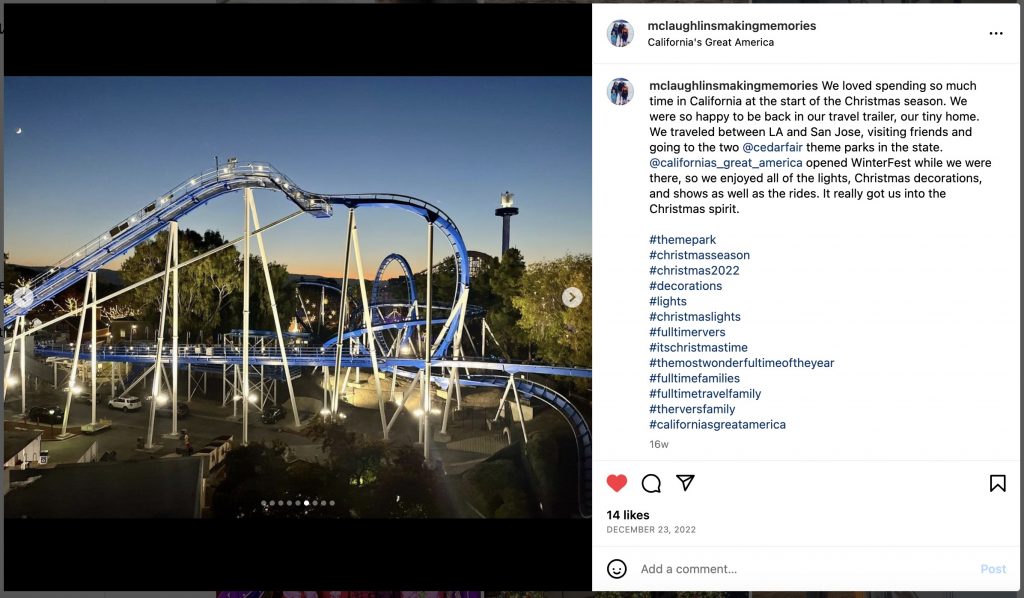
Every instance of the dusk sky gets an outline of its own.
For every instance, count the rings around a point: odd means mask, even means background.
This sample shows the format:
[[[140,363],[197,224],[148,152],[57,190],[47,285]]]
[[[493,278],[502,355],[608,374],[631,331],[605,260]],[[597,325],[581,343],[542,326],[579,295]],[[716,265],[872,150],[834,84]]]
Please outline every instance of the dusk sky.
[[[493,215],[502,191],[511,190],[522,213],[512,219],[512,245],[520,249],[528,262],[591,251],[591,104],[589,78],[5,78],[4,158],[4,244],[13,264],[49,266],[181,182],[214,165],[214,158],[270,162],[307,191],[330,193],[388,192],[412,195],[438,205],[457,223],[470,249],[494,255],[500,251],[501,220]],[[345,218],[343,211],[324,221],[304,215],[264,234],[270,256],[297,274],[342,275]],[[356,212],[367,277],[372,277],[381,259],[392,251],[405,255],[417,271],[425,266],[426,225],[422,219],[403,211],[363,209]],[[182,228],[221,230],[228,238],[242,234],[243,209],[241,192],[219,198],[180,220]],[[262,224],[294,211],[294,205],[279,193],[257,190],[255,195]],[[442,234],[435,235],[436,259],[452,254]]]

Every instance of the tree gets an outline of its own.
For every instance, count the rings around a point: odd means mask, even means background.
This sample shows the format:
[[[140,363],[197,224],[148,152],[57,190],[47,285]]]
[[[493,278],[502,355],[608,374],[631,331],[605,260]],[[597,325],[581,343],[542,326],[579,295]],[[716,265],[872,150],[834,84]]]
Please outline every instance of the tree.
[[[535,345],[538,356],[543,360],[563,365],[590,367],[592,362],[592,313],[591,288],[592,256],[580,254],[530,265],[523,277],[521,293],[512,300],[522,317],[518,321],[518,333],[524,335]],[[572,308],[565,306],[562,300],[562,292],[569,287],[579,288],[583,292],[584,300],[578,307]]]
[[[212,500],[213,516],[219,518],[250,518],[273,517],[278,518],[347,517],[349,512],[345,499],[334,492],[329,472],[319,464],[300,461],[288,463],[284,456],[287,446],[276,440],[271,446],[260,442],[235,448],[225,457],[223,478],[214,488]],[[296,501],[296,505],[309,499],[331,499],[335,506],[329,509],[314,505],[301,508],[268,508],[265,501],[269,496],[275,499]]]
[[[202,332],[206,337],[240,327],[242,314],[240,293],[243,283],[241,255],[232,245],[179,270],[179,331]],[[124,282],[129,285],[165,270],[168,233],[165,231],[136,247],[135,251],[122,265],[121,271]],[[252,329],[273,329],[274,322],[261,262],[258,256],[250,256],[250,323]],[[279,314],[283,314],[281,327],[286,327],[297,307],[293,283],[285,266],[272,261],[268,266]],[[160,278],[138,288],[131,293],[131,306],[154,326],[158,325],[164,279]],[[183,262],[224,244],[225,240],[218,231],[207,231],[202,235],[195,231],[187,229],[179,232],[179,261]]]
[[[456,275],[457,266],[454,256],[448,256],[436,264],[431,276],[432,302],[436,304],[450,304],[454,299],[458,279]],[[421,306],[425,304],[426,298],[426,271],[414,275],[414,282],[418,300]]]
[[[179,270],[179,330],[209,333],[220,330],[223,324],[222,315],[229,297],[241,287],[241,275],[238,263],[238,251],[232,246]],[[164,231],[136,247],[134,252],[121,266],[122,279],[127,286],[165,270],[168,232]],[[131,294],[131,304],[151,325],[158,325],[163,286],[162,277],[136,289]],[[203,238],[192,230],[179,231],[179,261],[184,261],[208,250],[207,238],[215,242],[220,235],[208,233]]]
[[[348,430],[344,423],[327,421],[317,417],[306,429],[306,436],[322,442],[322,449],[327,457],[326,466],[334,485],[334,495],[346,497],[346,502],[359,517],[430,517],[442,514],[440,480],[437,474],[424,466],[422,456],[413,447],[392,445]]]
[[[251,256],[250,269],[250,325],[251,329],[274,330],[274,324],[273,313],[266,287],[266,279],[263,272],[262,263],[258,256]],[[273,288],[277,310],[281,320],[282,331],[286,330],[292,315],[296,313],[298,302],[295,291],[295,284],[291,281],[286,266],[274,262],[269,262],[268,267]],[[241,322],[240,300],[234,306],[240,308],[234,321]],[[236,323],[233,327],[239,327]]]
[[[488,324],[498,341],[502,350],[508,358],[521,357],[525,344],[521,342],[520,331],[515,328],[521,316],[518,308],[514,305],[514,299],[520,294],[523,275],[526,270],[525,261],[517,248],[510,248],[500,259],[487,263],[477,277],[477,286],[487,290],[490,305],[485,305],[487,312],[486,317]]]

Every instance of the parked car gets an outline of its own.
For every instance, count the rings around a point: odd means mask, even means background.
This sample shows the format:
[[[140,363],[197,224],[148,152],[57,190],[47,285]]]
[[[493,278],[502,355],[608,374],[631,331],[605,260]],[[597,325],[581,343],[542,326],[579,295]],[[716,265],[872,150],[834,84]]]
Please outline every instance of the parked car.
[[[173,417],[172,403],[168,402],[163,405],[158,405],[156,408],[156,415],[162,417]],[[178,418],[187,417],[190,411],[187,403],[179,402],[177,406],[177,412]]]
[[[141,409],[142,405],[142,402],[140,398],[132,396],[125,396],[108,400],[108,407],[112,409],[120,409],[126,413],[130,411],[135,411]]]
[[[261,421],[266,424],[272,424],[282,419],[286,416],[286,410],[281,406],[271,406],[264,410],[261,416]]]
[[[28,413],[28,419],[33,422],[55,424],[63,424],[64,412],[62,407],[54,405],[55,406],[40,406],[32,407]]]

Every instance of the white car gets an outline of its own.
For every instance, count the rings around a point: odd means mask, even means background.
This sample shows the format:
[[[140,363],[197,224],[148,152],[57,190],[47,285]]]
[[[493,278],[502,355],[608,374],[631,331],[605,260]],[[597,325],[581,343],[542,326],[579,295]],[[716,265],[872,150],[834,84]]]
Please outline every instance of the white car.
[[[142,405],[142,401],[137,397],[127,396],[110,399],[108,402],[108,407],[112,409],[120,409],[125,412],[141,409]]]

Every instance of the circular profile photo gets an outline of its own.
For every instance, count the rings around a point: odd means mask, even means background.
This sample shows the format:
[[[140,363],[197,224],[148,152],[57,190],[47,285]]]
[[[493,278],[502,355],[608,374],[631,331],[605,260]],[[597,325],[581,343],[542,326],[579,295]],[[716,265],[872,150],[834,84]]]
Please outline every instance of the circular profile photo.
[[[608,96],[611,102],[616,105],[625,105],[631,100],[634,94],[633,86],[630,81],[624,78],[617,78],[611,81],[607,89]]]
[[[619,47],[623,47],[629,44],[633,38],[633,29],[630,23],[624,20],[616,20],[611,23],[607,32],[610,43],[614,46]]]

